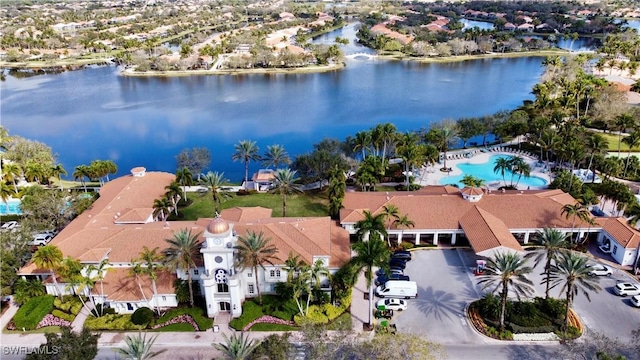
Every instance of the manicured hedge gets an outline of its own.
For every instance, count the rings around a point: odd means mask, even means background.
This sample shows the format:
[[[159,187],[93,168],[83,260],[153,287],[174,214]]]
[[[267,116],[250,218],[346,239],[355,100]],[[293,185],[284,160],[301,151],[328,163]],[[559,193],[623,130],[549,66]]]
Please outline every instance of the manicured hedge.
[[[213,327],[213,319],[206,317],[203,309],[196,307],[192,308],[186,307],[182,307],[178,308],[172,309],[156,320],[154,324],[161,324],[181,315],[190,315],[196,323],[201,331],[205,331]]]
[[[86,320],[84,326],[92,330],[143,330],[145,326],[136,325],[131,322],[131,315],[127,314],[122,315],[116,314],[108,314],[101,317],[95,317],[89,316]]]
[[[154,311],[147,307],[142,307],[137,309],[136,309],[132,315],[131,320],[134,324],[139,325],[145,325],[149,324],[154,317]]]
[[[253,301],[246,301],[243,305],[243,311],[241,316],[230,321],[230,326],[236,330],[240,331],[247,325],[264,314],[261,307]]]
[[[73,322],[76,316],[62,311],[57,309],[54,309],[51,314],[57,317],[70,322]]]
[[[70,296],[68,295],[63,297],[63,301],[56,297],[54,300],[54,306],[55,308],[64,312],[68,314],[77,315],[81,310],[83,305],[79,298],[75,296]]]
[[[13,319],[16,329],[21,330],[24,328],[26,330],[31,330],[35,329],[44,316],[51,313],[54,307],[54,296],[50,295],[44,295],[29,299],[28,301],[19,308]]]

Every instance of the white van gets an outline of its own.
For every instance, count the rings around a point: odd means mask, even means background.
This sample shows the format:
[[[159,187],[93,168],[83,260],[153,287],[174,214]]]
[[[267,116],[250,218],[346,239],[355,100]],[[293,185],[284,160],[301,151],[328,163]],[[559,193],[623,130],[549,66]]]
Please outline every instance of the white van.
[[[390,280],[385,283],[381,285],[376,288],[376,295],[382,298],[386,297],[397,298],[403,298],[407,299],[411,298],[415,298],[418,296],[417,291],[417,285],[415,281]]]

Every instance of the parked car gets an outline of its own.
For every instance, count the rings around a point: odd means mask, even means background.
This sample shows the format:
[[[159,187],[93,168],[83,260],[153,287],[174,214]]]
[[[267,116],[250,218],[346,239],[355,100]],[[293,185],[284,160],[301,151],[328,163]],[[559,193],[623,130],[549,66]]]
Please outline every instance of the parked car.
[[[34,236],[33,240],[30,244],[30,245],[37,246],[41,246],[45,245],[49,243],[53,237],[51,235],[43,233],[41,233]]]
[[[405,275],[399,274],[392,274],[388,275],[381,275],[376,278],[374,282],[376,286],[382,285],[383,284],[390,280],[410,281],[410,277]]]
[[[622,283],[618,283],[613,289],[615,293],[616,294],[620,296],[639,295],[640,295],[640,286],[636,284],[624,282]]]
[[[397,259],[393,259],[389,261],[389,266],[393,268],[393,267],[400,268],[403,270],[406,268],[406,261],[401,260]]]
[[[385,309],[390,309],[396,311],[402,311],[407,309],[407,303],[406,301],[402,299],[392,298],[389,298],[385,299],[381,299],[376,303],[376,307],[379,308],[384,305]]]
[[[380,269],[375,272],[376,276],[385,276],[397,274],[398,275],[404,275],[403,270],[404,269],[395,268],[391,268],[389,274],[386,273],[384,269]]]
[[[636,295],[632,297],[631,297],[630,301],[633,306],[640,308],[640,295]]]
[[[599,250],[602,252],[606,254],[610,254],[612,251],[611,247],[609,243],[605,243],[607,244],[602,244],[599,246]]]
[[[412,255],[409,251],[403,250],[398,250],[393,253],[391,258],[394,259],[401,259],[406,261],[410,261],[412,259]]]
[[[59,231],[57,229],[53,229],[51,230],[45,230],[41,232],[44,234],[48,234],[52,236],[53,237],[55,237],[58,233]]]
[[[612,271],[609,267],[599,264],[591,264],[593,265],[589,265],[590,270],[587,274],[593,277],[596,276],[610,276],[612,275]]]
[[[1,225],[0,228],[2,230],[10,230],[15,229],[18,225],[17,221],[10,221]]]

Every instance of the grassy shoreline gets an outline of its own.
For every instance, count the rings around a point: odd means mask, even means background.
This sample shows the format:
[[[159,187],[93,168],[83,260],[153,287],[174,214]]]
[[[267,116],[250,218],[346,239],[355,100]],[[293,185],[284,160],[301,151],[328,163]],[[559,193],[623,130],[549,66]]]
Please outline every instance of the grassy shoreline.
[[[124,70],[119,73],[123,76],[140,77],[176,77],[198,75],[237,75],[260,74],[293,74],[320,73],[334,71],[344,68],[345,63],[322,66],[317,65],[299,68],[272,68],[250,69],[206,70],[160,71],[137,72]],[[440,57],[412,57],[402,53],[380,54],[377,58],[381,60],[412,61],[423,63],[446,63],[486,59],[507,58],[559,56],[570,54],[570,51],[558,49],[507,53],[497,53]],[[58,61],[21,62],[15,63],[0,61],[0,68],[15,69],[39,69],[72,68],[90,65],[110,63],[110,59],[100,58],[90,58],[66,59]]]

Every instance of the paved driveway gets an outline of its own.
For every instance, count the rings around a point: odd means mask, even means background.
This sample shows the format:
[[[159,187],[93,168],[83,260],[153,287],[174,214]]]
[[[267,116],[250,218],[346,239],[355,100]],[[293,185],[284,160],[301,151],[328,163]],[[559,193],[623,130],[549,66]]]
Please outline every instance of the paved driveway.
[[[485,339],[471,330],[465,316],[464,311],[466,304],[480,297],[471,279],[470,267],[462,263],[464,258],[468,262],[467,256],[473,256],[472,252],[453,250],[424,250],[413,252],[413,260],[407,263],[405,271],[418,286],[418,298],[409,300],[409,308],[398,315],[394,320],[400,331],[426,335],[431,340],[441,344],[452,343],[481,343]]]
[[[443,250],[423,250],[413,252],[413,260],[408,262],[405,272],[418,286],[418,298],[409,300],[409,306],[407,310],[398,314],[394,320],[400,331],[426,335],[430,340],[443,344],[491,343],[495,341],[481,336],[471,329],[464,314],[466,304],[480,298],[483,293],[472,273],[476,258],[472,250],[460,249],[445,249]],[[598,293],[590,293],[591,303],[581,292],[576,298],[573,306],[589,331],[601,332],[612,338],[618,338],[625,343],[631,339],[631,331],[640,328],[640,309],[629,306],[629,297],[623,298],[613,295],[612,288],[619,281],[630,281],[628,277],[620,270],[614,269],[613,277],[600,277],[600,285],[603,290]],[[542,278],[543,264],[539,264],[530,276],[535,285],[535,296],[544,296],[544,285],[540,285]],[[551,296],[560,298],[560,289],[552,289]]]

